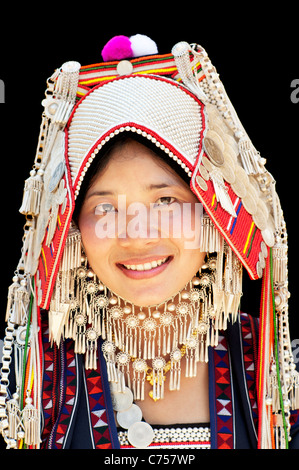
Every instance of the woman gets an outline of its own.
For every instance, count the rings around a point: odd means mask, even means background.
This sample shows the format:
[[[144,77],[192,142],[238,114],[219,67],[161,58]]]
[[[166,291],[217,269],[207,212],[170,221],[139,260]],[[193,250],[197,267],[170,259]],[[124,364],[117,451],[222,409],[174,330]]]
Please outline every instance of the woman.
[[[8,447],[77,448],[161,447],[200,448],[281,448],[298,446],[297,419],[299,383],[289,343],[287,308],[287,237],[282,213],[271,175],[243,129],[205,52],[201,47],[179,42],[169,55],[159,56],[151,40],[138,36],[113,38],[103,49],[104,63],[82,68],[75,62],[66,63],[48,80],[42,125],[34,167],[26,183],[21,211],[27,216],[22,254],[8,297],[6,337],[4,341],[1,398],[2,433]],[[240,312],[243,266],[253,280],[263,278],[260,321]],[[136,57],[141,42],[145,57]],[[8,381],[15,392],[11,397],[8,391]],[[9,367],[14,356],[14,368]]]

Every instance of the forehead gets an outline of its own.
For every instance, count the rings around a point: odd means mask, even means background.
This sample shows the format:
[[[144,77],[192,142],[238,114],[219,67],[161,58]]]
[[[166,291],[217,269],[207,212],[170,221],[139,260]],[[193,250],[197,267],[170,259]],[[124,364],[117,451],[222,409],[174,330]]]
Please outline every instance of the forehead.
[[[102,161],[99,161],[98,170],[93,178],[91,185],[93,187],[96,182],[100,183],[104,181],[118,183],[132,180],[137,183],[145,183],[144,186],[151,183],[155,183],[159,184],[184,186],[189,189],[189,185],[179,176],[173,168],[165,162],[163,158],[146,145],[134,139],[127,137],[127,138],[117,141],[111,147],[108,153],[104,156]],[[86,178],[89,178],[87,173]]]

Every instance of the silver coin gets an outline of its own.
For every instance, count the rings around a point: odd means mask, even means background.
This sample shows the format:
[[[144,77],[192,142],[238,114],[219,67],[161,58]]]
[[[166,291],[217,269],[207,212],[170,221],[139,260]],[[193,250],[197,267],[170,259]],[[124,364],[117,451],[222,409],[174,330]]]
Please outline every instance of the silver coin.
[[[255,214],[253,214],[253,220],[258,228],[261,230],[263,230],[267,228],[267,220],[263,212],[260,208],[261,207],[257,206],[257,210]]]
[[[132,404],[130,408],[124,411],[118,411],[117,414],[117,420],[119,424],[122,428],[127,429],[133,424],[142,420],[142,412],[140,408],[140,407],[135,404]]]
[[[243,168],[241,168],[238,164],[236,165],[235,166],[235,181],[232,185],[232,190],[236,193],[238,197],[244,198],[246,196],[247,192],[247,187],[249,183],[249,179],[248,176]]]
[[[263,239],[266,245],[270,247],[273,247],[275,240],[273,232],[268,228],[267,228],[263,230],[262,230],[261,234],[262,234]]]
[[[233,190],[238,197],[244,198],[246,195],[247,191],[246,186],[242,185],[244,184],[236,178],[234,183],[231,184]]]
[[[207,182],[209,179],[209,174],[206,168],[202,165],[200,165],[199,171],[203,179],[205,179]]]
[[[127,387],[125,387],[125,391],[123,392],[116,393],[112,393],[111,397],[112,399],[112,406],[115,411],[124,411],[128,409],[132,405],[133,401],[133,394],[131,390]]]
[[[256,269],[258,277],[261,278],[263,274],[263,270],[260,262],[259,260],[256,265]]]
[[[206,156],[203,156],[202,158],[202,162],[207,171],[210,172],[215,169],[215,167],[211,162]]]
[[[149,446],[153,440],[154,438],[154,432],[152,428],[148,423],[144,422],[137,422],[130,426],[128,430],[128,439],[131,444],[132,445],[137,448],[145,448]]]
[[[221,149],[216,141],[209,137],[205,137],[204,142],[204,146],[207,154],[212,162],[213,163],[218,167],[223,165],[224,163],[224,157]]]
[[[235,177],[234,168],[231,166],[230,166],[228,162],[224,162],[224,163],[221,167],[221,171],[222,175],[226,181],[230,184],[233,184],[235,181]]]
[[[208,187],[206,182],[201,176],[197,175],[196,178],[196,180],[199,186],[203,191],[207,191]]]
[[[259,255],[259,260],[261,268],[264,269],[265,267],[265,259],[262,252],[260,252]]]
[[[248,191],[246,195],[243,199],[242,197],[242,202],[244,207],[248,213],[252,215],[256,213],[257,209],[257,205],[256,202],[252,196]]]
[[[263,254],[263,255],[265,259],[268,255],[268,252],[267,247],[264,241],[262,241],[261,244],[261,250]]]

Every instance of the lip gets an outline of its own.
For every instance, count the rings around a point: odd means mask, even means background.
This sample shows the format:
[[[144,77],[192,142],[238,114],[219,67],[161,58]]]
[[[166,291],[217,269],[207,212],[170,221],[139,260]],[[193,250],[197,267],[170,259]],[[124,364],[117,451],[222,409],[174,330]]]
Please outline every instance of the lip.
[[[159,260],[163,259],[163,256],[156,256],[155,257],[151,257],[140,259],[142,258],[134,258],[127,260],[122,263],[117,263],[116,265],[128,278],[135,279],[147,279],[155,276],[161,273],[166,269],[173,259],[173,256],[164,256],[168,258],[165,263],[149,270],[142,271],[132,270],[127,269],[122,265],[125,264],[130,265],[145,264],[145,263]]]

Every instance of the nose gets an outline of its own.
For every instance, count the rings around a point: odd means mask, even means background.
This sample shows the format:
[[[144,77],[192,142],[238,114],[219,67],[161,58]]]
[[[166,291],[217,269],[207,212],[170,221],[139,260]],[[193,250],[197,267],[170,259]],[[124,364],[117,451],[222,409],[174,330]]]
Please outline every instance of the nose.
[[[117,232],[118,241],[123,247],[134,244],[139,246],[157,243],[160,239],[160,233],[158,228],[151,219],[150,209],[144,204],[136,202],[132,204],[127,208],[126,215],[122,214],[118,221],[118,234]]]

